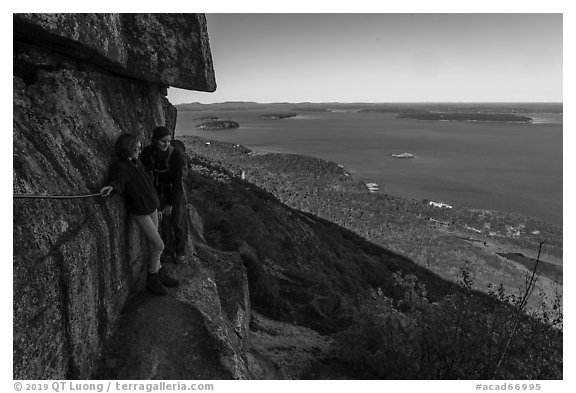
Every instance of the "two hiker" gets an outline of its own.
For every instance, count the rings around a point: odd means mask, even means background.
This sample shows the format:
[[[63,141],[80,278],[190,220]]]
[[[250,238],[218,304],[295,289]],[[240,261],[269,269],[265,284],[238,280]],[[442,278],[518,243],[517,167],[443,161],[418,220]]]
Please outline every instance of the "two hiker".
[[[182,182],[186,164],[184,154],[170,145],[172,134],[167,127],[160,126],[153,129],[152,144],[141,152],[141,145],[136,136],[126,133],[120,135],[115,146],[116,162],[111,166],[108,180],[101,190],[101,195],[106,197],[112,194],[124,194],[128,211],[150,244],[150,258],[146,286],[154,295],[163,295],[167,293],[166,286],[178,286],[178,281],[170,277],[162,266],[160,257],[167,262],[167,256],[172,257],[174,262],[184,262],[188,229],[186,218],[186,197]],[[164,220],[162,237],[159,231],[161,216]]]

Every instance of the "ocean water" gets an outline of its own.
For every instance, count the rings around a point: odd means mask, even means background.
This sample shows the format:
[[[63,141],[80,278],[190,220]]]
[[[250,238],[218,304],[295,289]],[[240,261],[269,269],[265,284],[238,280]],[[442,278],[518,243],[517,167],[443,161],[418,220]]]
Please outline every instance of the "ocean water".
[[[265,109],[245,109],[241,110],[179,111],[175,135],[195,135],[210,139],[241,144],[255,150],[301,154],[322,158],[341,164],[358,179],[379,184],[381,190],[400,197],[432,200],[460,206],[520,213],[556,225],[562,226],[562,153],[562,114],[526,114],[535,120],[530,124],[487,122],[446,122],[399,119],[392,113],[363,113],[355,111],[321,112],[299,112],[298,117],[278,120],[262,120],[259,115],[275,112]],[[240,122],[241,128],[227,130],[200,130],[195,127],[203,116],[215,116]],[[412,159],[397,159],[391,155],[408,151],[416,156]]]

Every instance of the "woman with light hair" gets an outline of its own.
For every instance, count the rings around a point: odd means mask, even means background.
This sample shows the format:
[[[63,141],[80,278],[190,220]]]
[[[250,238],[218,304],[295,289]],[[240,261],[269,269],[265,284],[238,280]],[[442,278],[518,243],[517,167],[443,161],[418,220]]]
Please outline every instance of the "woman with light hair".
[[[108,180],[101,190],[101,195],[105,197],[115,194],[124,195],[129,213],[145,236],[150,246],[150,260],[148,264],[148,271],[146,285],[147,289],[155,295],[163,295],[167,294],[166,286],[178,286],[178,281],[168,276],[167,272],[161,266],[160,257],[164,249],[164,243],[158,231],[158,210],[160,203],[158,195],[147,170],[138,159],[141,149],[141,143],[135,135],[125,133],[119,136],[115,146],[116,162],[111,166]]]

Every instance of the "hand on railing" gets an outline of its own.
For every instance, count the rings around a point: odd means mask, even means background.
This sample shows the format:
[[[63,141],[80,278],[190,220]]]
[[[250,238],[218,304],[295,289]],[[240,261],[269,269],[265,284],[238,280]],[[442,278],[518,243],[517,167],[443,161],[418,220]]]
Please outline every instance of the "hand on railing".
[[[101,189],[100,194],[103,197],[109,197],[113,190],[113,187],[108,185],[109,186],[105,186]]]

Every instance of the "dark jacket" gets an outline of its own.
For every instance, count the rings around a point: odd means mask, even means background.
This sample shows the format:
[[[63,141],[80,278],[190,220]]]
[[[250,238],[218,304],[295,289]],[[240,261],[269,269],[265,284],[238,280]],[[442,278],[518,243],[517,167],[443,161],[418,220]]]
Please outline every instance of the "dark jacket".
[[[128,211],[136,215],[145,215],[150,214],[159,208],[160,203],[158,195],[149,175],[147,171],[139,160],[132,161],[128,159],[119,159],[111,167],[107,184],[113,186],[113,192],[119,194],[124,194],[127,204]]]
[[[171,153],[168,150],[164,152],[153,145],[148,145],[142,152],[140,156],[142,162],[149,172],[157,191],[161,198],[165,199],[166,203],[174,206],[181,198],[185,197],[183,186],[183,182],[184,170],[187,164],[185,158],[179,150],[170,145]]]

